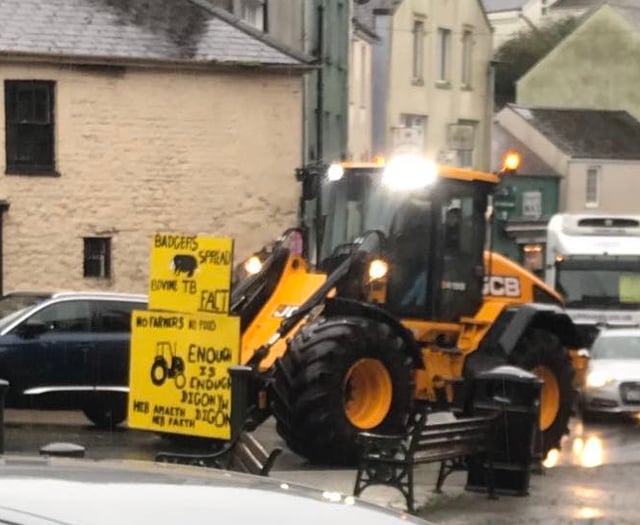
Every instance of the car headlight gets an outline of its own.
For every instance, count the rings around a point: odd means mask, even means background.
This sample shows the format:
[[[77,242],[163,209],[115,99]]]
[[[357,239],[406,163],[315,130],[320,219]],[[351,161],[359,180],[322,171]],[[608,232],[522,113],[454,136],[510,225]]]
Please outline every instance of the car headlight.
[[[614,381],[612,377],[602,372],[596,371],[592,371],[588,373],[586,380],[586,385],[591,388],[600,388]]]

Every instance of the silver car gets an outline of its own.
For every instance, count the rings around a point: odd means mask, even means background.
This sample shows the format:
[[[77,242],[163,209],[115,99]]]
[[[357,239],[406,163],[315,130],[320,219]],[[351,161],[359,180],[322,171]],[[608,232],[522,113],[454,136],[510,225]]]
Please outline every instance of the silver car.
[[[353,525],[363,523],[370,525],[389,525],[406,523],[423,524],[427,522],[404,513],[377,506],[336,492],[324,492],[269,478],[238,474],[220,470],[126,461],[93,461],[50,458],[0,457],[0,523],[23,525],[77,524],[92,525],[134,524],[139,525],[261,524],[292,525]]]
[[[585,384],[582,394],[581,405],[583,416],[587,419],[591,416],[604,413],[633,413],[640,412],[640,328],[613,328],[603,330],[598,336],[594,342],[590,352],[590,360],[586,376]]]

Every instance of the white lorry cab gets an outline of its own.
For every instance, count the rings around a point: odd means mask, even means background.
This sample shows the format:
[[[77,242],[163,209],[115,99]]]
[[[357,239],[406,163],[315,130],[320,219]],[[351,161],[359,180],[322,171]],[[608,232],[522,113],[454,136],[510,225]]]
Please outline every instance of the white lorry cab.
[[[568,313],[576,324],[580,326],[588,344],[596,334],[598,325],[629,325],[640,324],[640,215],[617,215],[564,213],[554,215],[548,223],[545,274],[546,282],[564,296]]]

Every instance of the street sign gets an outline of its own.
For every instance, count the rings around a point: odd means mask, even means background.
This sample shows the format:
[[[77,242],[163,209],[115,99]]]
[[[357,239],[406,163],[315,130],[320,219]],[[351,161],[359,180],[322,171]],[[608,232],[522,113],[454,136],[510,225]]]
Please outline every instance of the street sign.
[[[229,238],[219,238],[157,233],[152,241],[149,290],[149,308],[155,310],[168,310],[189,313],[228,313],[233,252],[233,240]]]
[[[230,440],[230,423],[231,389],[229,367],[239,363],[240,333],[239,318],[225,315],[195,314],[162,311],[135,311],[132,317],[132,329],[128,421],[129,427],[147,430]]]

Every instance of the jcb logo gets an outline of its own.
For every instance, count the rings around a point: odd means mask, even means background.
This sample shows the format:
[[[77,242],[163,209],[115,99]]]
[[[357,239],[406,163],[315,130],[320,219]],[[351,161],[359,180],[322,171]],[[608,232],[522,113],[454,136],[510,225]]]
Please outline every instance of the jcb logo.
[[[521,292],[520,280],[518,277],[508,276],[484,276],[483,296],[484,295],[503,297],[521,297]]]
[[[285,318],[289,316],[295,312],[300,307],[289,305],[279,305],[275,310],[272,315],[276,318]]]

